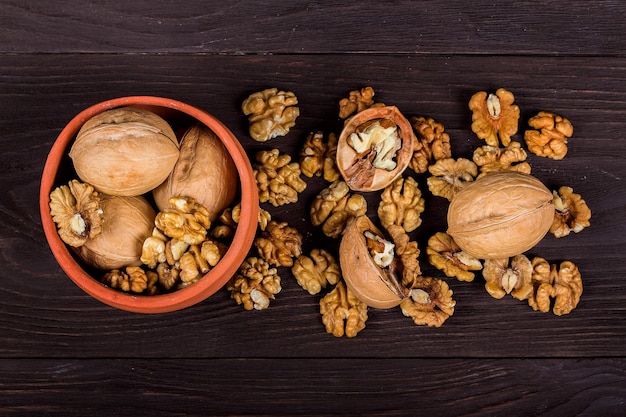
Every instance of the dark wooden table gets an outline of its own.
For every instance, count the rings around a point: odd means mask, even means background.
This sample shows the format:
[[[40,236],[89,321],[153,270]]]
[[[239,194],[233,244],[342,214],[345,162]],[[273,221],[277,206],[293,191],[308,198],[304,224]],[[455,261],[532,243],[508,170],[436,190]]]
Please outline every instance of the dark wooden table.
[[[626,5],[623,1],[475,2],[425,1],[361,2],[275,1],[263,2],[93,1],[1,1],[0,13],[0,415],[69,416],[244,415],[618,416],[626,415]],[[338,131],[337,102],[352,90],[372,85],[380,101],[398,106],[405,114],[429,116],[444,124],[452,139],[454,157],[468,157],[480,142],[470,130],[471,116],[466,104],[475,91],[512,90],[521,109],[521,125],[539,110],[553,111],[570,119],[576,128],[563,161],[528,156],[535,175],[552,188],[567,184],[583,196],[593,213],[590,229],[558,240],[548,236],[531,252],[554,263],[569,259],[579,266],[585,288],[579,305],[571,314],[561,317],[536,311],[509,296],[497,301],[486,293],[481,278],[470,284],[447,278],[457,302],[455,313],[440,329],[416,326],[397,309],[370,310],[366,328],[352,340],[326,334],[319,313],[319,296],[311,296],[299,287],[287,268],[281,270],[283,289],[267,310],[249,312],[236,305],[225,290],[186,310],[159,315],[143,315],[116,310],[89,297],[64,275],[46,244],[37,207],[41,172],[53,141],[67,122],[82,109],[106,99],[130,95],[157,95],[183,101],[212,113],[230,127],[250,153],[275,146],[295,157],[307,134],[313,130]],[[289,135],[261,145],[251,140],[239,104],[251,93],[271,86],[292,91],[299,97],[301,114]],[[319,232],[308,224],[307,206],[322,184],[312,181],[298,203],[274,212],[275,218],[291,223],[305,236],[305,252],[318,245]],[[445,229],[445,202],[428,194],[422,174],[416,177],[427,199],[422,225],[412,235],[423,249],[430,234]],[[446,280],[423,259],[423,270]]]

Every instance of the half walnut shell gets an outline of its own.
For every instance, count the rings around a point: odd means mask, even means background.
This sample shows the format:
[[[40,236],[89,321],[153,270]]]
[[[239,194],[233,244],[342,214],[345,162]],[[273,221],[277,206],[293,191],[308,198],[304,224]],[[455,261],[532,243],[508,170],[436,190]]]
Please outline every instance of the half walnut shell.
[[[386,240],[381,232],[371,221],[367,216],[359,216],[350,222],[345,231],[340,244],[339,253],[340,265],[344,281],[353,294],[367,305],[374,308],[391,308],[400,304],[402,300],[408,296],[408,291],[400,284],[395,272],[395,254],[392,243],[390,249],[387,253],[379,252],[382,257],[389,256],[393,257],[387,267],[380,267],[380,260],[375,260],[368,245],[368,240],[372,238]]]
[[[404,172],[412,158],[415,136],[409,122],[395,106],[371,107],[358,113],[347,122],[340,135],[337,146],[337,165],[340,173],[350,188],[356,191],[376,191],[382,189],[391,183]]]

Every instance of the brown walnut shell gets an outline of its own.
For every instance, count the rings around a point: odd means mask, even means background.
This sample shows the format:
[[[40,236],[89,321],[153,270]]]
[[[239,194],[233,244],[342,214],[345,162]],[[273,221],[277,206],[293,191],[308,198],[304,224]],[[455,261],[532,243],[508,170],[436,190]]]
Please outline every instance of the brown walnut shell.
[[[161,211],[168,207],[170,197],[176,196],[193,198],[209,211],[210,218],[212,222],[233,202],[238,190],[238,176],[236,167],[232,158],[224,145],[214,132],[202,124],[196,124],[185,133],[181,141],[179,158],[166,181],[154,190],[153,195],[157,206]]]
[[[384,236],[367,216],[363,215],[352,220],[347,227],[341,241],[339,251],[339,260],[343,278],[347,286],[355,296],[370,307],[383,309],[395,307],[407,296],[406,292],[400,284],[393,270],[379,267],[370,255],[364,234],[368,230],[379,236]]]
[[[78,133],[69,153],[78,177],[84,182],[93,185],[96,190],[109,195],[134,196],[140,195],[152,190],[165,180],[174,166],[179,155],[178,142],[174,132],[168,122],[153,112],[139,108],[123,107],[106,111],[87,120]]]
[[[338,170],[350,188],[356,191],[376,191],[382,189],[391,183],[404,172],[411,161],[415,139],[412,127],[396,106],[381,106],[369,108],[358,113],[349,120],[344,127],[338,139],[336,157]],[[401,142],[401,146],[397,151],[394,160],[397,166],[392,170],[373,167],[367,159],[372,155],[362,155],[355,151],[348,143],[349,136],[362,126],[371,121],[386,119],[395,122]]]
[[[480,259],[492,259],[509,257],[521,254],[535,246],[548,232],[554,217],[553,195],[543,183],[533,176],[517,172],[498,172],[488,174],[467,186],[454,196],[450,204],[447,215],[448,233],[465,253]]]

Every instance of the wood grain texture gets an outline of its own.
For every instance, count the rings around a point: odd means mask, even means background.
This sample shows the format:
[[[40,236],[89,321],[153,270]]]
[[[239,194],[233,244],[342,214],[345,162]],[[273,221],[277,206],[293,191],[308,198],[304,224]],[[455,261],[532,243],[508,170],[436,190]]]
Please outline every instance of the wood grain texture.
[[[564,363],[559,360],[461,360],[404,358],[387,360],[351,359],[305,359],[274,361],[259,359],[200,360],[105,360],[22,360],[18,368],[13,361],[0,360],[0,370],[4,377],[0,387],[7,395],[0,398],[1,415],[65,416],[104,415],[127,416],[145,415],[156,416],[186,415],[315,416],[353,416],[357,415],[390,416],[416,415],[472,417],[511,415],[542,417],[548,416],[615,417],[622,415],[626,393],[626,363],[623,359],[585,360]]]
[[[623,35],[626,31],[626,14],[620,0],[590,2],[581,0],[536,2],[530,1],[450,1],[343,1],[325,2],[316,0],[235,2],[203,1],[187,2],[183,8],[175,1],[91,2],[31,0],[27,1],[1,0],[0,5],[0,52],[18,53],[115,52],[265,54],[288,53],[302,54],[321,53],[497,54],[582,55],[624,55]]]
[[[0,331],[0,415],[21,416],[241,415],[514,416],[623,416],[626,412],[626,267],[626,141],[626,5],[621,1],[473,2],[425,1],[361,2],[277,1],[247,2],[105,1],[97,2],[0,0]],[[545,315],[510,297],[495,301],[485,292],[481,278],[470,284],[449,279],[457,305],[454,315],[439,329],[416,326],[398,310],[370,310],[366,328],[354,339],[336,338],[323,331],[317,297],[299,288],[288,269],[280,269],[284,288],[266,311],[245,312],[224,290],[187,310],[155,316],[128,313],[105,306],[84,293],[61,272],[45,241],[38,212],[39,181],[50,146],[66,123],[84,108],[106,99],[130,95],[157,95],[183,101],[212,113],[236,133],[251,158],[258,150],[276,147],[296,158],[307,134],[315,130],[340,131],[337,104],[349,91],[369,85],[375,88],[377,101],[398,106],[405,114],[429,116],[444,124],[452,139],[454,157],[468,157],[480,143],[469,129],[472,117],[466,105],[473,92],[504,87],[513,92],[522,113],[518,141],[529,117],[541,110],[556,112],[572,120],[574,131],[565,160],[555,161],[529,156],[534,174],[552,188],[567,184],[584,197],[593,212],[590,228],[561,240],[548,236],[531,252],[554,263],[570,259],[580,267],[585,289],[579,306],[568,316]],[[239,105],[249,93],[273,86],[296,92],[302,113],[289,136],[261,144],[251,140]],[[309,202],[327,184],[314,178],[296,204],[271,210],[276,218],[294,225],[305,237],[305,253],[320,245],[334,251],[338,245],[308,223]],[[428,194],[423,173],[415,176],[427,200],[422,224],[411,236],[421,244],[423,272],[443,279],[425,260],[426,239],[445,228],[446,201]],[[377,194],[367,196],[370,214],[376,214]]]

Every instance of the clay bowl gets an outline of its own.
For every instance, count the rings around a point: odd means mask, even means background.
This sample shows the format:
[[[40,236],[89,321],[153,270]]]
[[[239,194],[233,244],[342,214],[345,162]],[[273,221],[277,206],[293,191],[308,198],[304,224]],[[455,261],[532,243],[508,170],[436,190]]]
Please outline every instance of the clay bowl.
[[[189,307],[204,300],[222,288],[235,273],[245,258],[253,242],[257,228],[259,203],[256,183],[251,165],[244,149],[230,130],[213,116],[187,104],[171,99],[147,96],[133,96],[113,99],[96,104],[82,111],[71,120],[61,132],[52,147],[44,167],[40,190],[40,209],[44,233],[54,256],[62,269],[74,283],[91,296],[106,304],[123,310],[140,313],[161,313],[174,311]],[[175,131],[197,122],[203,123],[219,137],[234,160],[239,178],[239,188],[238,198],[241,203],[241,212],[240,221],[229,249],[217,265],[195,283],[182,289],[159,295],[136,295],[122,292],[104,285],[91,275],[93,272],[76,258],[59,236],[55,225],[50,214],[49,197],[52,190],[76,177],[68,152],[77,133],[83,124],[92,117],[107,110],[125,106],[139,107],[155,112],[164,118],[173,126]]]

